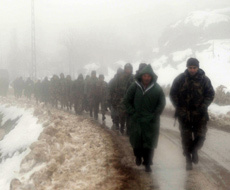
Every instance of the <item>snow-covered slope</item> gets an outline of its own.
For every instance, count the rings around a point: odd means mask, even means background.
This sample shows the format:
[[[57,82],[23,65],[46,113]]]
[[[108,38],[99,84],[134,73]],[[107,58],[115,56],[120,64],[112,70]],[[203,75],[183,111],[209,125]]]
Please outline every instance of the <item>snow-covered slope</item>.
[[[230,23],[230,16],[227,8],[223,10],[203,11],[198,11],[190,13],[187,17],[182,19],[166,28],[159,40],[159,46],[156,51],[154,48],[152,65],[159,78],[158,82],[162,85],[170,85],[175,77],[186,69],[186,62],[189,57],[196,57],[200,62],[200,66],[211,80],[215,88],[220,85],[223,85],[230,89]],[[114,66],[122,68],[125,63],[124,61],[120,61],[111,66],[111,69],[115,71]],[[136,71],[141,60],[136,60],[136,62],[132,63],[134,67],[134,71]]]
[[[187,17],[182,19],[171,25],[166,28],[159,40],[160,53],[170,53],[173,51],[181,51],[190,48],[197,48],[198,44],[211,40],[220,39],[230,39],[230,15],[225,11],[215,10],[213,11],[197,11],[190,13]],[[200,47],[203,49],[206,47]]]
[[[225,9],[209,11],[198,11],[190,13],[187,17],[182,19],[166,28],[159,40],[159,48],[154,48],[153,55],[153,59],[151,64],[155,72],[158,76],[158,81],[161,85],[166,86],[171,85],[175,77],[186,70],[186,62],[189,57],[196,57],[200,62],[200,66],[211,80],[215,89],[222,84],[226,87],[225,92],[230,92],[230,19],[229,8]],[[123,61],[119,61],[109,68],[110,72],[106,78],[108,82],[113,76],[115,74],[116,68],[121,67],[122,69],[126,63]],[[209,109],[215,114],[219,114],[228,113],[228,107],[225,107],[221,112],[222,107],[213,104]],[[142,60],[137,60],[132,63],[135,72]]]
[[[16,99],[10,97],[5,98],[0,98],[0,185],[0,190],[8,190],[37,189],[37,190],[50,189],[122,189],[122,187],[139,186],[136,177],[130,179],[130,170],[121,171],[120,168],[127,167],[123,165],[124,160],[121,161],[120,155],[121,153],[113,139],[112,135],[95,122],[83,116],[77,116],[71,113],[40,104],[36,104],[34,100]]]
[[[41,124],[37,124],[37,119],[33,115],[33,109],[27,110],[13,106],[9,107],[5,105],[0,105],[0,112],[2,116],[1,127],[1,136],[4,138],[0,142],[0,154],[1,152],[0,161],[0,190],[8,190],[10,187],[10,183],[13,178],[17,177],[20,170],[20,165],[22,161],[30,152],[30,145],[37,140],[39,136],[43,129]],[[9,122],[13,120],[15,122]]]
[[[159,40],[159,52],[156,56],[152,64],[159,76],[159,82],[163,85],[171,84],[173,79],[181,72],[185,71],[186,60],[190,57],[196,57],[200,62],[200,66],[206,73],[212,81],[215,88],[220,85],[230,87],[230,38],[230,18],[228,8],[223,10],[203,11],[198,11],[190,13],[186,18],[182,19],[166,28]]]
[[[206,73],[206,74],[211,80],[215,88],[220,85],[225,85],[228,89],[230,86],[230,39],[213,39],[208,41],[197,44],[197,48],[189,48],[184,50],[172,52],[168,54],[162,55],[153,61],[152,65],[154,69],[159,76],[159,83],[162,85],[166,85],[171,84],[173,80],[179,73],[183,72],[186,68],[186,62],[189,57],[196,57],[200,62],[200,66]],[[203,46],[206,48],[198,48]]]

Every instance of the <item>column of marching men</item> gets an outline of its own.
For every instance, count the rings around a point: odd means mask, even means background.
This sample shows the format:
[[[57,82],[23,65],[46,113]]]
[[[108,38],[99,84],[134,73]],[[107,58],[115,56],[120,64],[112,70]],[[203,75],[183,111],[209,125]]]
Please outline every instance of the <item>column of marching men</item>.
[[[158,143],[160,127],[160,117],[164,109],[166,102],[164,93],[161,87],[157,82],[158,77],[154,72],[151,66],[141,62],[135,75],[133,75],[133,66],[128,62],[123,69],[119,68],[112,80],[108,84],[104,80],[104,75],[97,76],[96,70],[91,72],[91,76],[87,75],[85,78],[80,73],[77,79],[73,81],[70,76],[64,76],[64,73],[59,76],[55,75],[50,79],[46,78],[42,80],[33,81],[29,78],[25,81],[21,78],[16,79],[13,83],[15,97],[19,98],[24,94],[30,100],[33,94],[37,102],[43,102],[57,108],[59,107],[63,109],[72,110],[73,107],[76,114],[80,115],[84,112],[88,112],[93,119],[98,119],[99,109],[101,112],[103,122],[106,118],[106,113],[109,108],[113,124],[112,129],[119,131],[119,133],[128,135],[136,158],[136,165],[144,164],[146,172],[151,172],[151,167],[154,153]],[[172,103],[176,109],[175,118],[179,121],[183,151],[186,161],[186,170],[193,170],[193,164],[198,164],[199,160],[198,152],[202,147],[206,139],[207,127],[207,121],[209,120],[208,109],[214,98],[215,93],[210,80],[205,73],[200,67],[199,61],[195,58],[188,59],[185,72],[181,73],[173,82],[169,95]]]
[[[90,116],[97,120],[99,113],[101,113],[103,122],[106,120],[106,114],[110,110],[111,117],[113,122],[113,129],[118,131],[122,134],[128,133],[128,117],[124,108],[123,99],[128,88],[134,81],[133,68],[131,64],[127,63],[122,70],[122,68],[118,69],[116,74],[109,83],[105,82],[103,73],[98,76],[97,75],[96,71],[92,71],[90,75],[83,76],[83,74],[79,74],[76,80],[72,80],[71,75],[64,76],[63,72],[59,75],[54,75],[50,78],[46,77],[42,80],[33,81],[30,77],[25,80],[21,77],[15,79],[12,85],[14,89],[14,94],[16,98],[20,98],[24,96],[28,99],[35,98],[37,103],[42,103],[58,108],[58,107],[69,110],[74,110],[77,115],[80,115],[86,112],[90,114]]]

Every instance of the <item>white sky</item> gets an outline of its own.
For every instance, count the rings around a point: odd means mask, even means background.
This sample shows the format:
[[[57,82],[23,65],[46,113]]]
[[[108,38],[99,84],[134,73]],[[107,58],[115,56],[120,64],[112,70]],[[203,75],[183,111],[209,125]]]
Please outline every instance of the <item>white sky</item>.
[[[36,36],[38,49],[42,50],[48,54],[57,54],[62,47],[61,42],[63,36],[70,31],[74,31],[79,38],[79,49],[85,48],[87,57],[87,48],[94,44],[89,54],[95,49],[100,49],[100,52],[111,53],[115,57],[112,59],[122,59],[123,54],[135,51],[139,51],[139,46],[144,51],[149,50],[157,46],[157,40],[161,33],[168,24],[173,23],[182,17],[184,17],[190,12],[196,10],[215,9],[230,6],[230,0],[169,0],[35,0],[36,28]],[[16,33],[19,48],[20,47],[30,47],[31,16],[30,5],[30,0],[0,0],[0,44],[1,56],[6,57],[12,40],[12,33]],[[121,48],[126,50],[121,53]],[[102,60],[99,55],[98,60]]]

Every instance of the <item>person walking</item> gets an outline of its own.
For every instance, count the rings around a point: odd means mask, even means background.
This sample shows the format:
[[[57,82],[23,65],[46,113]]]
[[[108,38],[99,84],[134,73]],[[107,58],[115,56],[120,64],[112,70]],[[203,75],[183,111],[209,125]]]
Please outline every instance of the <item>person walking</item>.
[[[208,107],[212,102],[214,98],[215,93],[212,85],[210,79],[206,76],[204,71],[199,68],[199,61],[195,58],[189,58],[187,62],[187,69],[177,77],[175,79],[172,85],[170,92],[170,98],[173,104],[176,109],[175,117],[179,120],[181,136],[182,140],[183,153],[186,159],[186,170],[192,170],[193,168],[192,163],[197,164],[199,160],[198,154],[198,150],[202,148],[206,137],[207,129],[207,122],[209,119],[208,111]]]
[[[131,85],[128,90],[125,96],[124,101],[125,108],[131,119],[130,126],[130,142],[133,148],[134,154],[136,158],[136,165],[140,166],[141,164],[145,165],[145,172],[151,172],[151,165],[153,164],[152,160],[154,155],[154,149],[157,148],[159,134],[160,122],[160,116],[164,109],[165,105],[165,96],[162,89],[157,82],[157,75],[153,71],[151,65],[148,65],[140,71],[137,78],[136,82]]]

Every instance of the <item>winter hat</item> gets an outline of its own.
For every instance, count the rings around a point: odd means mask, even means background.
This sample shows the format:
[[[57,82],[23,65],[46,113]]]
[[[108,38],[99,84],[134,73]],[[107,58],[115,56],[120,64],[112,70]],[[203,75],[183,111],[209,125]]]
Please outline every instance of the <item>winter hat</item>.
[[[91,73],[92,76],[94,74],[95,76],[96,72],[94,69]]]
[[[187,61],[187,67],[192,66],[200,67],[199,66],[199,61],[195,58],[189,58]]]
[[[126,63],[128,64],[125,64],[124,68],[133,68],[131,64],[130,63]]]
[[[117,70],[117,74],[119,74],[123,73],[123,69],[122,68],[118,68]]]
[[[104,76],[105,75],[101,74],[100,73],[99,78],[103,78],[104,80]]]

